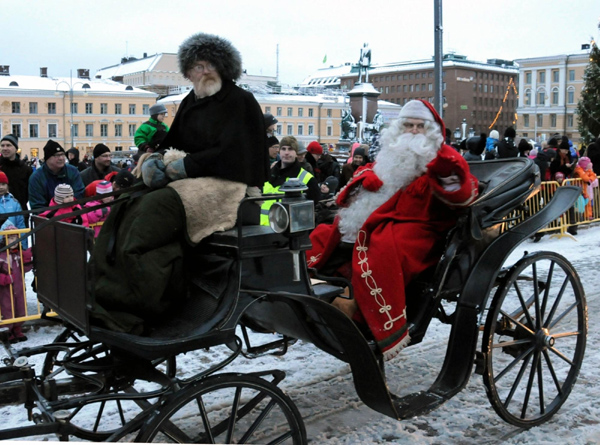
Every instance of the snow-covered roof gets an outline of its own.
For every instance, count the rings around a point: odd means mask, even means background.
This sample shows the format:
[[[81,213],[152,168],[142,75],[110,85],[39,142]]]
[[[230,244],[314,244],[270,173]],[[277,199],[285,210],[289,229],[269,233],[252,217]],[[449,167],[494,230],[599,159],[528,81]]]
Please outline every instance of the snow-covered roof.
[[[155,54],[155,55],[140,59],[108,67],[103,68],[97,71],[94,77],[98,79],[111,79],[117,77],[121,77],[137,73],[151,71],[161,59],[162,54]]]
[[[338,66],[332,66],[320,69],[315,73],[304,79],[299,86],[303,87],[316,86],[314,87],[323,86],[339,86],[340,82],[340,76],[342,76],[350,73],[352,69],[351,63]]]
[[[68,92],[72,90],[75,92],[87,92],[90,94],[100,93],[111,94],[117,93],[126,94],[145,95],[151,97],[157,97],[157,94],[127,85],[109,80],[87,79],[63,77],[47,77],[20,75],[12,75],[8,76],[0,76],[0,89],[20,91],[38,91],[57,92],[55,91]]]

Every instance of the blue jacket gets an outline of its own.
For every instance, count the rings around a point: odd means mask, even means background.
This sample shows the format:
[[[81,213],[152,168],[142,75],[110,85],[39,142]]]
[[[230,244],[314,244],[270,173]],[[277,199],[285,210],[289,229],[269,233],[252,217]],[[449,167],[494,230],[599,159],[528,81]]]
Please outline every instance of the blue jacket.
[[[17,212],[22,212],[22,207],[16,199],[11,193],[8,193],[0,197],[0,212],[1,214]],[[5,231],[7,226],[12,225],[19,229],[24,229],[26,228],[23,215],[19,215],[17,216],[11,216],[4,222],[0,228],[0,231]],[[28,248],[28,244],[26,239],[22,241],[23,250]]]
[[[44,164],[42,167],[37,169],[29,178],[29,204],[32,210],[38,208],[49,206],[50,201],[54,196],[54,190],[58,184],[69,184],[73,189],[75,199],[83,198],[85,188],[77,168],[67,164],[56,175]]]

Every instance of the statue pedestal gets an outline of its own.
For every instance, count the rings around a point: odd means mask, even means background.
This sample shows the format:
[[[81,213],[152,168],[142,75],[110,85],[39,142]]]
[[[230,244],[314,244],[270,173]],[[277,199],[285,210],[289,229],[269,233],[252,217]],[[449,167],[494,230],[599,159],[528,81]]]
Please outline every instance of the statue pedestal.
[[[381,93],[375,89],[371,83],[361,83],[355,85],[355,87],[347,93],[350,98],[350,106],[353,116],[358,124],[359,132],[357,136],[359,140],[362,140],[363,132],[365,124],[372,123],[378,108],[378,97]]]

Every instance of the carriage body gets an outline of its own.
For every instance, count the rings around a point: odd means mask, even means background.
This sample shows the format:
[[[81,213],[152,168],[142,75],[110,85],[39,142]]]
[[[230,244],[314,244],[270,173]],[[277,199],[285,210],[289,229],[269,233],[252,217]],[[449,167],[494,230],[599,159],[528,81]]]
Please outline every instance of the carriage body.
[[[407,289],[408,320],[412,344],[417,344],[426,333],[431,320],[436,316],[452,326],[443,368],[428,390],[401,396],[391,394],[386,383],[382,356],[369,336],[329,302],[342,294],[346,283],[335,280],[313,283],[303,254],[311,246],[307,232],[291,237],[260,226],[242,226],[210,236],[191,254],[198,270],[213,273],[212,279],[218,289],[217,296],[207,297],[204,284],[196,286],[197,292],[148,336],[143,337],[112,331],[92,325],[89,312],[94,308],[93,273],[88,261],[93,239],[87,229],[62,223],[50,225],[37,232],[35,242],[39,298],[71,327],[87,337],[92,345],[100,344],[115,357],[127,379],[135,379],[137,371],[149,374],[154,363],[165,363],[184,352],[219,345],[228,345],[237,355],[242,347],[235,331],[239,325],[262,332],[275,332],[285,336],[278,346],[290,339],[302,339],[350,365],[357,394],[367,406],[387,416],[398,419],[424,414],[436,408],[464,388],[476,363],[484,378],[493,407],[508,422],[529,426],[543,422],[557,411],[573,385],[583,358],[587,317],[584,293],[575,271],[564,259],[551,259],[551,269],[567,271],[565,281],[575,292],[576,331],[571,361],[559,389],[560,395],[538,413],[529,414],[527,400],[521,414],[514,414],[503,399],[495,370],[496,357],[492,352],[500,350],[523,363],[530,352],[535,355],[536,371],[552,346],[550,333],[540,340],[538,331],[547,333],[547,327],[532,319],[523,321],[528,308],[534,308],[537,316],[547,310],[549,278],[545,281],[534,276],[534,298],[522,303],[515,325],[502,309],[510,291],[524,269],[539,260],[548,260],[548,255],[525,260],[510,268],[503,268],[506,259],[516,246],[567,210],[577,198],[579,189],[566,186],[539,212],[520,223],[506,227],[506,217],[537,190],[540,181],[537,168],[528,158],[469,164],[481,183],[480,197],[466,211],[448,237],[445,252],[436,269]],[[212,380],[225,364],[219,364],[182,384],[169,369],[156,378],[163,385],[158,404],[151,407],[156,414],[142,416],[102,435],[90,435],[95,439],[115,440],[139,430],[136,439],[146,441],[154,437],[170,421],[166,413],[178,403],[198,395],[208,380],[214,387],[223,383]],[[294,442],[306,440],[298,413],[278,391],[265,383],[264,393],[274,394],[288,421]],[[65,277],[56,264],[77,265],[77,280]],[[499,334],[510,336],[512,343],[532,345],[533,353],[523,346],[508,346],[493,338]],[[484,341],[480,353],[477,348],[482,319],[485,323]],[[448,316],[441,308],[444,301],[453,302],[454,312]],[[78,435],[63,422],[62,433]],[[54,422],[53,409],[48,408],[47,418]],[[12,433],[4,436],[0,431],[0,438],[20,437]],[[225,270],[227,279],[214,278]],[[251,386],[256,386],[256,376],[251,375]],[[269,351],[269,345],[256,350]],[[49,406],[44,394],[38,394]],[[541,313],[538,303],[543,300]]]

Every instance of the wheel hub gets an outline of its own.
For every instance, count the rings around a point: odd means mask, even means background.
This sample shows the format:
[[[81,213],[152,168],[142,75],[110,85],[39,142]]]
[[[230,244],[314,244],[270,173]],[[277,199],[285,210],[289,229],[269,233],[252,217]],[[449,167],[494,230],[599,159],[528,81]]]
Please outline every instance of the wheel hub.
[[[536,334],[536,345],[539,350],[544,350],[548,348],[553,347],[555,343],[555,337],[551,336],[549,330],[546,328],[541,328]]]

